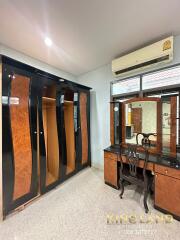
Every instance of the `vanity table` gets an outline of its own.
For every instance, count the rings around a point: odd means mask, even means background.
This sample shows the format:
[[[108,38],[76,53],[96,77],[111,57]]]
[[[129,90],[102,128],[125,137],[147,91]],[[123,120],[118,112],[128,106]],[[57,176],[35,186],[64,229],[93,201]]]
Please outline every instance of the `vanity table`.
[[[119,172],[120,160],[127,164],[127,159],[126,152],[128,143],[136,144],[136,136],[140,135],[136,129],[140,130],[145,136],[152,132],[155,135],[150,139],[149,146],[149,158],[147,168],[154,176],[154,207],[162,212],[172,214],[176,219],[180,220],[180,155],[177,150],[176,141],[177,128],[176,124],[177,114],[176,110],[177,106],[176,97],[173,96],[168,98],[168,106],[167,104],[167,100],[163,102],[162,98],[145,97],[147,98],[134,98],[123,102],[119,102],[119,115],[121,131],[119,138],[123,146],[124,147],[120,147],[120,144],[116,144],[111,137],[111,145],[108,148],[104,149],[104,179],[105,183],[119,190]],[[139,121],[142,125],[134,126],[134,131],[131,137],[126,133],[126,126],[135,125],[137,121],[132,123],[134,109],[140,108]],[[143,168],[144,164],[144,158],[143,153],[139,153],[139,168]],[[169,113],[169,126],[164,129],[164,119]],[[117,114],[111,110],[111,124],[114,124],[112,113]],[[114,103],[111,103],[111,109],[113,108]],[[115,128],[111,126],[111,132]],[[112,136],[117,134],[110,132]],[[137,116],[137,111],[136,112],[136,118]]]

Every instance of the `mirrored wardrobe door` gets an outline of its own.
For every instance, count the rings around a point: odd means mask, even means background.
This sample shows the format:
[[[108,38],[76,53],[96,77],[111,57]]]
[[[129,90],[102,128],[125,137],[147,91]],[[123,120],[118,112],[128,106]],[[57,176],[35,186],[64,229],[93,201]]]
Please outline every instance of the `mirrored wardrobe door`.
[[[78,144],[77,139],[78,141],[78,127],[77,110],[78,106],[77,102],[78,96],[76,93],[74,88],[66,83],[63,83],[59,88],[59,103],[60,115],[59,113],[60,121],[60,126],[59,130],[60,140],[62,148],[61,147],[61,152],[63,167],[63,180],[73,175],[77,170],[77,160],[78,154],[76,150]]]
[[[74,171],[75,171],[76,154],[75,143],[75,135],[74,116],[74,93],[72,90],[68,89],[67,88],[64,94],[64,101],[63,105],[64,115],[64,127],[65,131],[66,155],[66,176]]]
[[[43,86],[41,93],[41,97],[39,99],[39,130],[38,134],[39,140],[40,162],[40,166],[41,190],[44,191],[50,186],[58,183],[60,176],[59,174],[60,170],[60,152],[58,132],[57,106],[57,85],[52,80]]]

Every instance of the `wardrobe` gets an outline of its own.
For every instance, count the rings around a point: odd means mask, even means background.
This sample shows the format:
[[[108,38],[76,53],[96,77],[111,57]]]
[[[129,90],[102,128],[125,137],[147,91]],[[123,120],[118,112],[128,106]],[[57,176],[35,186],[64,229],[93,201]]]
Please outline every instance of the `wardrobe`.
[[[41,195],[52,189],[84,168],[91,165],[90,146],[90,88],[53,75],[9,58],[1,55],[2,98],[2,164],[1,168],[2,176],[2,186],[1,190],[2,202],[1,210],[3,217],[15,210],[20,208]]]

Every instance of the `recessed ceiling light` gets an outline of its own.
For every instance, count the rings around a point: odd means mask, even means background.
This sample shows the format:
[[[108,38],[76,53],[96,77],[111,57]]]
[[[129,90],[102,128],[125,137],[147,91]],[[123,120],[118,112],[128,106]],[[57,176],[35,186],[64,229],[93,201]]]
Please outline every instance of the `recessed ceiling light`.
[[[47,46],[51,46],[52,44],[52,40],[50,38],[46,37],[44,41]]]

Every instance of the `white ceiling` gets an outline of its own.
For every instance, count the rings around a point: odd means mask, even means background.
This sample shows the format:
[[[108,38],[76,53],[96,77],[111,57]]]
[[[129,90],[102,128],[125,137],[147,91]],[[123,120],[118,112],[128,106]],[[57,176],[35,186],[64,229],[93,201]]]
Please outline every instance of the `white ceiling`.
[[[73,74],[78,75],[92,70],[110,62],[112,59],[125,53],[172,34],[176,35],[180,34],[180,0],[78,0],[0,0],[0,42],[3,44],[56,67]],[[53,42],[52,48],[48,48],[43,41],[45,36],[49,36]]]

